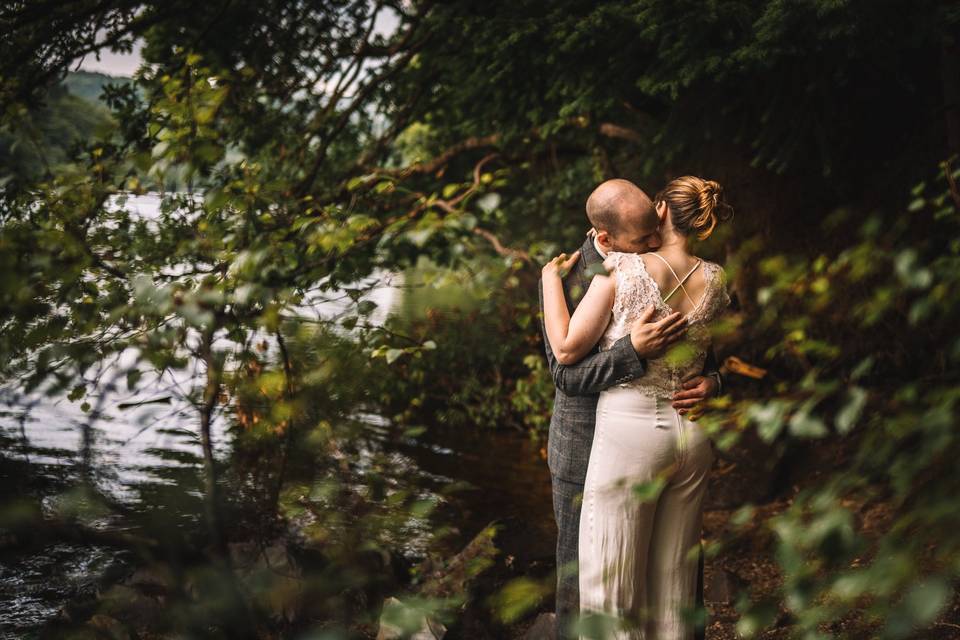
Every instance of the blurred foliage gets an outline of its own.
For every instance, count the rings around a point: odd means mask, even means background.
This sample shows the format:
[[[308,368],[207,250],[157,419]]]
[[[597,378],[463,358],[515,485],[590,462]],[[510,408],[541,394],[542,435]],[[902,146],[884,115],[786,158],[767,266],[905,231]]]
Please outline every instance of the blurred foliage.
[[[506,264],[500,259],[480,258],[457,270],[441,268],[426,262],[404,273],[402,296],[377,340],[385,343],[370,352],[383,367],[373,376],[381,382],[380,405],[387,415],[400,424],[463,428],[521,428],[528,401],[517,389],[528,383],[529,371],[516,354],[540,349],[529,333],[536,321],[525,289],[521,289],[517,264]]]
[[[808,255],[739,256],[741,260],[758,259],[763,278],[757,293],[756,335],[765,336],[765,360],[778,368],[773,386],[754,398],[744,398],[705,419],[714,430],[735,434],[753,428],[767,443],[829,438],[843,458],[819,481],[807,481],[786,510],[767,523],[776,535],[776,555],[784,574],[782,601],[795,617],[797,637],[829,637],[836,623],[856,613],[865,625],[878,625],[881,638],[903,638],[932,623],[950,602],[960,562],[960,548],[950,540],[959,521],[950,503],[959,487],[952,462],[960,452],[956,436],[957,376],[960,347],[956,333],[960,300],[955,294],[960,264],[960,169],[945,161],[931,178],[915,186],[900,215],[883,212],[861,215],[849,209],[838,209],[821,223],[825,235],[845,225],[856,229],[857,240],[841,250]],[[777,611],[767,603],[742,602],[741,631],[750,635],[773,623]],[[866,519],[886,518],[878,525]]]
[[[92,37],[143,27],[145,64],[129,85],[112,87],[104,97],[118,126],[78,140],[62,163],[45,158],[45,170],[12,174],[13,164],[3,163],[5,187],[0,205],[0,326],[0,374],[24,392],[65,395],[91,413],[107,384],[94,365],[131,355],[117,373],[134,392],[158,374],[178,371],[190,381],[181,392],[197,411],[191,423],[203,468],[201,528],[186,520],[172,535],[158,514],[148,515],[139,540],[96,534],[77,512],[63,512],[63,530],[32,516],[12,523],[15,536],[39,527],[59,536],[72,525],[96,542],[126,549],[168,574],[170,616],[154,624],[159,631],[208,637],[254,637],[291,629],[291,609],[301,630],[319,622],[333,633],[356,634],[375,622],[384,597],[411,579],[399,557],[412,533],[428,541],[437,532],[424,527],[435,504],[391,466],[389,454],[367,451],[361,410],[372,404],[367,388],[355,381],[371,372],[370,351],[385,344],[381,329],[369,329],[366,277],[384,269],[401,270],[425,253],[442,265],[476,253],[475,226],[465,200],[488,183],[467,175],[444,196],[413,192],[389,166],[394,131],[382,128],[410,116],[385,94],[387,78],[408,64],[414,53],[404,46],[417,30],[418,15],[360,2],[319,7],[281,3],[231,7],[154,7],[139,15],[126,3],[88,14],[78,3],[45,7],[16,5],[3,9],[19,65],[2,69],[4,109],[11,127],[58,95],[44,86],[44,72],[28,64],[38,42],[48,42],[38,63],[63,69]],[[285,534],[304,556],[284,563],[306,571],[279,582],[245,566],[271,560],[265,549]],[[230,458],[215,458],[212,423],[222,415],[232,422]],[[157,215],[144,215],[129,205],[129,195],[173,184],[178,190],[157,192]],[[397,17],[396,33],[370,36],[371,23],[386,12]],[[203,38],[207,23],[220,17],[224,27]],[[302,46],[310,38],[326,43],[315,52]],[[38,154],[56,151],[52,145],[37,145]],[[77,480],[95,486],[95,472]],[[376,53],[395,46],[397,55]]]
[[[160,371],[187,373],[203,479],[184,488],[203,527],[178,526],[154,512],[135,538],[98,536],[87,521],[120,508],[81,477],[83,488],[51,523],[27,497],[12,506],[4,525],[21,533],[46,526],[54,538],[76,529],[170,571],[171,611],[165,630],[208,637],[252,637],[291,630],[267,611],[275,595],[335,637],[367,633],[384,599],[412,576],[396,551],[434,506],[394,473],[389,454],[364,450],[364,411],[381,412],[412,436],[427,426],[523,427],[545,433],[553,390],[541,356],[534,293],[537,261],[583,242],[583,198],[599,180],[617,175],[633,179],[651,191],[679,172],[718,178],[737,207],[737,221],[697,250],[727,264],[739,313],[717,329],[719,346],[771,371],[764,383],[731,382],[737,402],[722,398],[704,419],[725,449],[749,430],[773,446],[826,441],[851,455],[801,491],[769,524],[784,577],[782,592],[741,604],[740,630],[748,636],[773,623],[779,604],[790,610],[798,638],[830,637],[837,622],[855,613],[888,638],[904,637],[937,617],[952,597],[957,567],[954,460],[956,403],[957,175],[951,165],[929,169],[957,150],[956,47],[960,10],[941,0],[674,3],[667,0],[466,3],[246,2],[40,1],[0,7],[0,363],[0,377],[23,390],[66,396],[93,417],[105,382],[93,367],[127,353],[137,360],[118,373],[132,391]],[[103,90],[111,117],[55,87],[77,56],[106,47],[127,51],[139,37],[146,63],[129,84]],[[293,524],[304,536],[305,592],[253,570],[251,593],[237,585],[244,541],[264,540]],[[537,581],[519,580],[490,602],[503,621],[519,619],[543,594]],[[403,274],[403,302],[381,325],[366,280],[383,273]],[[452,605],[442,598],[415,598],[386,616],[403,630]],[[223,415],[232,422],[229,460],[214,457],[211,423]],[[890,525],[865,533],[862,513],[873,504],[891,509]],[[127,207],[129,194],[157,196],[160,213],[149,219]],[[584,621],[586,633],[603,633],[610,620]]]

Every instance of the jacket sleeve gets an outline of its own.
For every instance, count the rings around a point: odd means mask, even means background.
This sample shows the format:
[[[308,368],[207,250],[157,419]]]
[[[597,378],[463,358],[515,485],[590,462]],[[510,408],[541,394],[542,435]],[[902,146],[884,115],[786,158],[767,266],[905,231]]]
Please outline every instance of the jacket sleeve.
[[[564,365],[559,363],[553,352],[548,339],[543,314],[543,303],[542,280],[538,283],[540,310],[540,324],[549,368],[556,387],[569,396],[591,395],[613,386],[627,382],[643,375],[646,370],[646,362],[638,357],[627,335],[620,339],[609,350],[592,352],[573,365]]]
[[[718,396],[723,394],[723,380],[722,375],[719,370],[719,365],[713,348],[711,348],[707,354],[702,375],[707,376],[713,376],[717,379],[718,386],[716,394]]]

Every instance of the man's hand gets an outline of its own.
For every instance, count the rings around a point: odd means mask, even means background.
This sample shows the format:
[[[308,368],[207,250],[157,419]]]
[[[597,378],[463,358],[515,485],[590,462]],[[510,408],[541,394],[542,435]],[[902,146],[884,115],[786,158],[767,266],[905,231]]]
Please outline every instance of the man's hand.
[[[687,327],[687,320],[680,312],[674,312],[658,322],[650,322],[655,310],[654,306],[648,306],[640,317],[631,328],[631,341],[634,349],[639,357],[643,359],[658,357],[663,353],[670,344],[683,337]]]
[[[675,393],[674,392],[672,405],[682,416],[701,402],[715,395],[717,388],[717,380],[711,376],[705,376],[698,374],[694,374],[683,381],[682,385],[683,389]]]

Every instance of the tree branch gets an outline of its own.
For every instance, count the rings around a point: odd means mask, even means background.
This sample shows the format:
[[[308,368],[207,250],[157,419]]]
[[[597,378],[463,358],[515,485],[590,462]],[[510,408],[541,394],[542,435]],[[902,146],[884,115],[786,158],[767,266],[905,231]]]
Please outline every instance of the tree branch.
[[[599,133],[604,136],[612,138],[616,138],[626,140],[638,144],[642,144],[645,140],[643,136],[635,130],[619,125],[612,123],[606,122],[599,125]]]
[[[398,169],[377,169],[376,172],[386,175],[395,176],[403,178],[415,174],[428,174],[434,172],[446,164],[454,157],[462,152],[474,149],[488,147],[496,147],[501,139],[500,134],[492,134],[487,136],[469,138],[448,148],[444,152],[427,162],[421,163]]]
[[[524,251],[504,246],[492,232],[475,226],[474,233],[486,239],[492,244],[495,251],[499,254],[506,257],[510,257],[521,260],[528,263],[532,262],[530,255]]]

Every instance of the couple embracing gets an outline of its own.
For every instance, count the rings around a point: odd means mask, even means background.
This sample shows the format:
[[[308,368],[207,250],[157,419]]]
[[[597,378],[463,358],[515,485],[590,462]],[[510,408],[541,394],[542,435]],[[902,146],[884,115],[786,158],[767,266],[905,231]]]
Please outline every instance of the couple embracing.
[[[586,201],[587,216],[593,228],[582,247],[570,257],[559,255],[543,268],[540,293],[547,360],[557,388],[549,433],[548,454],[558,535],[557,637],[570,633],[577,615],[616,618],[614,637],[651,640],[693,639],[693,629],[681,613],[695,605],[703,502],[714,457],[713,443],[690,415],[691,408],[720,392],[721,381],[711,344],[710,324],[729,304],[722,267],[694,256],[692,243],[708,238],[718,223],[732,216],[718,183],[686,175],[671,182],[653,199],[627,180],[610,180],[598,186]],[[655,488],[654,497],[639,498],[637,485]]]

